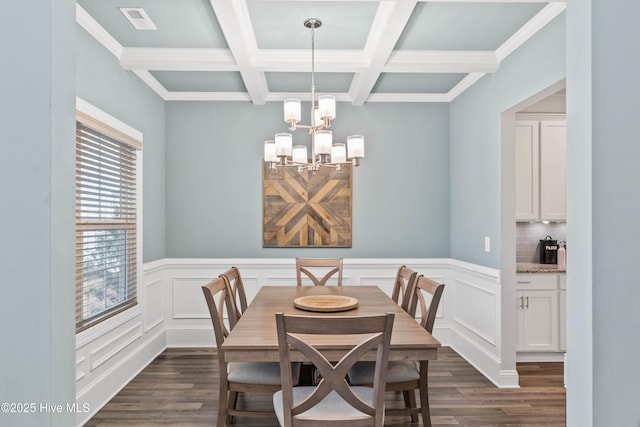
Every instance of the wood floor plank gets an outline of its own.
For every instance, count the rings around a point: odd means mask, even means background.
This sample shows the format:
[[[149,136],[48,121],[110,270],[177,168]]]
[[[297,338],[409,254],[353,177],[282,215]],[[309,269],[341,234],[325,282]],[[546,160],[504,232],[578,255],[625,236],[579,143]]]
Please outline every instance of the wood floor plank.
[[[430,400],[433,426],[494,427],[565,427],[565,390],[563,384],[563,363],[525,363],[517,365],[521,385],[520,389],[498,389],[452,349],[445,347],[438,352],[439,359],[429,363]],[[216,425],[218,394],[218,365],[214,350],[195,348],[166,349],[85,425],[89,427],[126,427],[169,426],[199,427]],[[241,395],[238,404],[244,407],[271,410],[271,395],[253,395],[248,399]],[[277,419],[234,418],[234,425],[238,427],[278,427]],[[409,417],[389,416],[385,418],[385,427],[418,427],[422,423],[411,423]],[[388,407],[402,407],[401,394],[388,392],[386,402]]]

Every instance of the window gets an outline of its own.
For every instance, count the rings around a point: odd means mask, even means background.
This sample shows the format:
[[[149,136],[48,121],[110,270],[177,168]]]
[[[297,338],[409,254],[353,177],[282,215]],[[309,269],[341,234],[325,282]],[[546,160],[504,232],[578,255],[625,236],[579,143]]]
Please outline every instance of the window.
[[[137,153],[140,143],[97,121],[78,113],[76,137],[76,332],[81,331],[136,304],[137,264]]]

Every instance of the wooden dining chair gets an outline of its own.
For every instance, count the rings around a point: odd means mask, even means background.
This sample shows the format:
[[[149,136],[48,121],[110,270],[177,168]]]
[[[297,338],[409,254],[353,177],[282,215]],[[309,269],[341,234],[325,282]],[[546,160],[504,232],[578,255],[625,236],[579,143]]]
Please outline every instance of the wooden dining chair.
[[[278,362],[225,362],[222,345],[229,332],[224,323],[225,305],[229,317],[236,315],[229,307],[233,304],[227,284],[223,277],[218,277],[202,287],[213,325],[217,352],[220,379],[219,384],[218,412],[217,427],[222,427],[232,422],[232,416],[249,416],[274,417],[274,411],[250,411],[240,410],[236,408],[238,393],[273,393],[281,388],[280,381],[280,366]],[[299,377],[299,364],[293,364],[291,368],[292,384],[297,384]]]
[[[220,275],[225,281],[227,285],[231,300],[234,303],[230,306],[235,312],[234,316],[229,315],[229,320],[230,328],[233,329],[235,325],[247,308],[247,300],[243,282],[238,267],[231,267],[230,269]]]
[[[296,265],[297,285],[302,287],[302,275],[303,273],[312,281],[315,286],[324,286],[337,272],[337,285],[342,287],[342,280],[343,258],[322,258],[318,259],[296,258]],[[309,270],[309,268],[325,273],[323,277],[319,279],[316,275]],[[330,269],[328,273],[326,269]]]
[[[302,316],[277,313],[276,320],[281,368],[282,390],[275,393],[273,397],[274,408],[281,426],[288,427],[303,426],[318,427],[345,426],[354,427],[367,426],[382,427],[384,419],[384,390],[394,313],[372,316]],[[318,368],[322,377],[317,386],[293,387],[291,371],[287,368],[291,362],[290,353],[291,346],[308,359]],[[326,359],[319,349],[310,344],[307,334],[326,336],[322,342],[331,342],[339,335],[349,334],[355,337],[360,336],[358,343],[335,364]],[[350,386],[345,377],[350,367],[367,353],[375,350],[376,354],[374,365],[374,381],[371,387]]]
[[[399,268],[396,276],[392,293],[392,299],[406,311],[408,312],[411,295],[413,291],[413,286],[415,285],[415,281],[417,277],[417,272],[403,265],[399,267]]]
[[[412,422],[418,422],[418,414],[422,414],[424,427],[431,427],[431,422],[428,395],[428,361],[413,361],[404,360],[389,362],[386,386],[386,391],[402,391],[406,408],[394,409],[386,409],[388,414],[407,414],[411,416]],[[420,307],[419,323],[430,333],[432,333],[437,310],[445,285],[436,282],[419,274],[416,280],[411,297],[408,313],[416,319],[416,307]],[[366,362],[360,362],[349,371],[348,377],[352,385],[373,385],[374,371],[372,365]],[[420,407],[417,408],[415,390],[419,390],[420,396]]]

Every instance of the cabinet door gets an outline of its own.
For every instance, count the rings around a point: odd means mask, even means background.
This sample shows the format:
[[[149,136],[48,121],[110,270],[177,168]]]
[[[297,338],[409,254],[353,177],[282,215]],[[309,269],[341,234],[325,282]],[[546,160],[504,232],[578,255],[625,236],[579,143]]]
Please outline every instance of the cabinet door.
[[[523,351],[557,351],[559,346],[558,339],[559,324],[558,313],[558,291],[530,291],[524,293],[523,326]]]
[[[515,216],[517,221],[524,221],[537,220],[539,217],[539,122],[535,121],[517,121],[515,129],[515,171],[516,175],[515,202]]]
[[[516,291],[517,317],[517,330],[516,351],[525,351],[524,340],[524,308],[525,292],[520,291]]]
[[[540,220],[566,221],[566,121],[542,121],[540,129]]]
[[[566,290],[560,290],[559,293],[559,351],[566,351]]]

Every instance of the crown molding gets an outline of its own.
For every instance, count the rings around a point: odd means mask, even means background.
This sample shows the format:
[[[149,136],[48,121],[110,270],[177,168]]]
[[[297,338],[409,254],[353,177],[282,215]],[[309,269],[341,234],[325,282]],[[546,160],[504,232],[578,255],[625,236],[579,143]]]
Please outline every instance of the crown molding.
[[[483,77],[487,73],[470,73],[463,79],[453,88],[449,91],[447,95],[450,103],[454,99],[465,91]]]
[[[496,50],[495,54],[499,62],[503,60],[526,42],[530,38],[566,9],[566,3],[562,2],[554,2],[547,5],[537,14]]]
[[[76,22],[83,28],[102,45],[118,59],[122,53],[123,47],[92,17],[78,4],[76,4]]]
[[[132,70],[137,76],[155,92],[164,100],[166,100],[169,93],[164,86],[155,79],[151,74],[151,73],[145,70]]]

